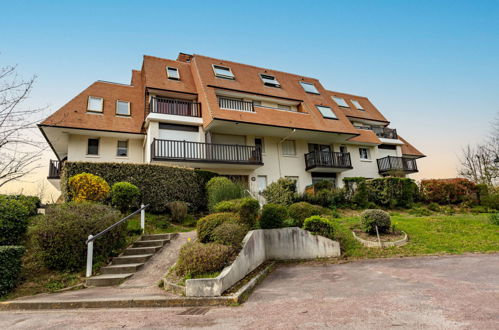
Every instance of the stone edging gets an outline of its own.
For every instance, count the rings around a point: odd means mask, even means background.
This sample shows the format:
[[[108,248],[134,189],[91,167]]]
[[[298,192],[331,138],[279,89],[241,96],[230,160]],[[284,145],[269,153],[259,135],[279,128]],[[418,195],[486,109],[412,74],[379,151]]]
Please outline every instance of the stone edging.
[[[402,246],[408,243],[408,236],[405,232],[401,231],[404,233],[404,237],[401,239],[396,241],[386,242],[381,242],[381,246],[380,244],[377,240],[375,241],[371,241],[365,240],[359,237],[352,231],[353,237],[363,245],[367,247],[391,247]]]

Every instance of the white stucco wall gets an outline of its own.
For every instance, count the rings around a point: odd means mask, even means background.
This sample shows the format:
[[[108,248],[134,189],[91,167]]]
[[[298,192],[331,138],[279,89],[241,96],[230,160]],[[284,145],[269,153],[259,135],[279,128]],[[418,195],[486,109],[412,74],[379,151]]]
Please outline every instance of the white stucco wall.
[[[79,135],[69,135],[68,154],[68,160],[71,161],[106,162],[128,162],[139,163],[143,162],[143,135],[136,139],[112,137],[106,137]],[[99,155],[87,155],[87,144],[89,138],[99,138]],[[124,157],[117,157],[117,144],[118,140],[128,140],[128,156]]]

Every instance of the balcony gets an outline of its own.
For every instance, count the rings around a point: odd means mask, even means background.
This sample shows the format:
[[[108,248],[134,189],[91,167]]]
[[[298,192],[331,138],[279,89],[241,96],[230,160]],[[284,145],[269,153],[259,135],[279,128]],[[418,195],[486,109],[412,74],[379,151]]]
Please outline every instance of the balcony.
[[[325,151],[313,151],[305,154],[305,158],[306,170],[327,170],[334,169],[341,170],[352,169],[350,153],[335,152]]]
[[[219,107],[222,109],[229,110],[233,110],[247,112],[255,112],[253,102],[245,101],[237,99],[235,99],[219,97],[218,99],[219,103]]]
[[[406,173],[414,173],[418,172],[417,166],[416,159],[405,157],[386,156],[388,157],[381,158],[377,160],[378,168],[380,174],[387,174],[391,171],[398,171]]]
[[[49,165],[49,174],[47,178],[48,179],[60,179],[61,167],[61,162],[58,160],[50,160]]]
[[[151,148],[151,159],[161,161],[191,162],[204,163],[217,163],[230,164],[253,165],[259,166],[263,165],[262,160],[261,149],[255,146],[251,146],[224,144],[219,144],[172,140],[166,140],[154,139]]]
[[[372,126],[374,127],[368,126],[359,126],[356,128],[368,130],[372,130],[376,135],[377,136],[381,138],[392,139],[398,139],[398,137],[396,129],[394,129],[386,127],[382,127]]]
[[[153,97],[150,106],[150,112],[153,113],[182,116],[195,117],[201,117],[201,104],[197,102],[194,102],[186,100],[167,98]]]

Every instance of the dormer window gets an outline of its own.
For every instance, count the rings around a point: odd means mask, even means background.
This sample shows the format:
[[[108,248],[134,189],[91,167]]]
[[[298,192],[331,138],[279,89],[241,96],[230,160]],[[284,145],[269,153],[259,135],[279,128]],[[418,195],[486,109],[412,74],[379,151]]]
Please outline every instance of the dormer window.
[[[332,97],[336,104],[341,107],[349,108],[349,106],[343,98],[335,96]]]
[[[336,115],[334,113],[330,107],[324,106],[316,105],[316,107],[321,113],[324,118],[331,119],[337,119]]]
[[[125,116],[130,116],[130,102],[118,100],[116,104],[116,115]]]
[[[354,104],[354,106],[359,110],[365,111],[363,110],[365,110],[360,104],[357,100],[351,100],[352,104]]]
[[[235,79],[235,77],[230,68],[218,65],[213,65],[213,69],[216,77],[227,79]]]
[[[99,97],[89,96],[88,98],[87,111],[92,112],[97,112],[102,113],[103,111],[103,98]]]
[[[277,81],[275,77],[270,75],[264,74],[260,74],[260,77],[265,86],[275,87],[279,88],[280,86],[279,82]]]
[[[300,81],[300,83],[304,90],[308,93],[316,94],[320,94],[313,83],[303,82],[305,81]]]
[[[167,67],[167,73],[168,79],[176,80],[180,80],[180,75],[178,69],[178,68],[171,67]]]

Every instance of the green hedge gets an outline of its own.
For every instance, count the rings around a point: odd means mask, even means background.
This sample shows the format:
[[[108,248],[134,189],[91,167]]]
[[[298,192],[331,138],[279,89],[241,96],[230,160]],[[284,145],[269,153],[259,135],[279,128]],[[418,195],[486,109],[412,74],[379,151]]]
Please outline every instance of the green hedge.
[[[207,204],[205,186],[208,181],[217,174],[212,172],[165,166],[161,165],[116,163],[74,162],[66,162],[61,175],[61,189],[64,197],[67,201],[67,182],[70,177],[77,174],[85,172],[94,174],[99,176],[106,180],[111,186],[118,182],[124,181],[132,183],[139,188],[142,194],[142,199],[145,204],[150,204],[149,211],[160,213],[168,210],[168,203],[174,201],[181,201],[188,202],[194,210],[205,210]]]
[[[26,233],[28,224],[28,219],[30,211],[26,204],[19,200],[7,198],[0,196],[0,245],[20,245]]]
[[[18,194],[19,195],[0,195],[0,198],[3,198],[10,199],[18,201],[23,204],[27,209],[28,207],[29,216],[33,216],[38,214],[38,209],[41,205],[41,201],[39,197],[35,196],[31,196]]]
[[[16,286],[20,279],[21,272],[22,260],[21,259],[25,251],[25,248],[21,246],[0,246],[0,297],[6,294],[12,290]]]

